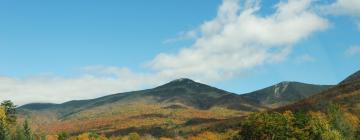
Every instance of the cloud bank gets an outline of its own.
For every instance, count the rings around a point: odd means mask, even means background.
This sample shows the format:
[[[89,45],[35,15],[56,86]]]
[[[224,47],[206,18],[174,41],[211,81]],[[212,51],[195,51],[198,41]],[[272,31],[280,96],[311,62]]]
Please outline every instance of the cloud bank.
[[[16,104],[22,104],[32,102],[53,102],[58,103],[74,99],[84,99],[98,97],[106,94],[139,89],[140,88],[158,85],[168,80],[183,77],[188,77],[196,80],[209,82],[220,81],[237,77],[245,71],[258,66],[280,62],[287,58],[292,49],[292,46],[298,42],[311,36],[313,33],[327,29],[329,22],[312,10],[312,0],[296,0],[282,1],[275,6],[276,10],[271,15],[263,16],[259,14],[261,8],[260,1],[252,0],[245,1],[235,0],[224,0],[219,8],[216,17],[211,20],[206,21],[196,29],[184,32],[184,36],[194,38],[194,44],[180,50],[176,53],[161,53],[147,63],[147,67],[152,71],[148,73],[137,73],[125,68],[94,66],[85,68],[84,74],[81,76],[69,78],[50,76],[20,79],[5,77],[0,78],[0,99],[12,99]]]

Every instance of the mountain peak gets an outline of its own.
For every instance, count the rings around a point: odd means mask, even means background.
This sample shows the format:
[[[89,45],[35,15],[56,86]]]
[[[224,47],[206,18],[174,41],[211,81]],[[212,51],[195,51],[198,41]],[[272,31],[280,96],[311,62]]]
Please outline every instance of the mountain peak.
[[[176,79],[170,82],[171,83],[194,83],[196,82],[188,78],[178,78],[180,79]]]
[[[180,79],[176,79],[169,82],[165,84],[158,87],[156,88],[166,88],[170,87],[185,86],[198,86],[201,84],[199,83],[198,83],[188,78],[178,78]]]

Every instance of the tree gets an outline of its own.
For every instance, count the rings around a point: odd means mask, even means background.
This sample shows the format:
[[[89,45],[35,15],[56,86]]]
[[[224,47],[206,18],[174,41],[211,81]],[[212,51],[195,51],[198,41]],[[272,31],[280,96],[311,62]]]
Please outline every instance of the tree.
[[[24,134],[24,132],[22,128],[23,127],[18,126],[16,127],[15,138],[17,140],[26,140],[26,138]]]
[[[330,103],[327,108],[327,113],[332,127],[335,129],[339,130],[341,134],[347,137],[347,138],[351,138],[355,136],[356,130],[354,130],[352,125],[349,122],[345,116],[346,113],[343,111],[341,109],[340,105],[335,104],[331,103]]]
[[[265,140],[285,140],[289,139],[294,138],[293,119],[294,119],[293,114],[289,111],[283,114],[275,112],[271,112],[267,113],[264,112],[260,113],[255,113],[249,116],[241,126],[240,137],[236,138],[237,139],[252,140],[256,140],[260,139]]]
[[[14,105],[10,100],[6,100],[2,102],[1,105],[2,106],[5,108],[5,113],[7,117],[7,119],[6,119],[8,124],[15,124],[16,122],[17,117],[16,116],[16,105]]]
[[[62,132],[58,134],[58,140],[66,140],[70,137],[69,136],[66,132]]]
[[[309,121],[310,139],[317,140],[340,140],[344,139],[341,135],[339,131],[331,129],[331,125],[330,125],[329,121],[324,113],[318,112],[309,112],[310,119]]]
[[[28,120],[25,120],[23,124],[23,133],[25,137],[26,140],[34,140],[33,134],[30,126],[29,125]]]
[[[129,136],[128,140],[140,140],[141,139],[139,134],[135,132],[134,133],[130,133]]]
[[[5,108],[6,107],[0,106],[0,139],[3,140],[8,140],[9,138],[9,134],[7,120]]]

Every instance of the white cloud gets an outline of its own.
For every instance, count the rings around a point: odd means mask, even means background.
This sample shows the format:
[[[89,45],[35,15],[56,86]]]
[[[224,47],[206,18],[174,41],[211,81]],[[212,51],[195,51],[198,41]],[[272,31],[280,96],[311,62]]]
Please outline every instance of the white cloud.
[[[161,53],[148,64],[153,70],[172,75],[183,75],[189,77],[195,77],[207,81],[213,81],[222,80],[236,76],[243,71],[264,64],[276,62],[283,60],[291,50],[291,46],[301,40],[308,37],[314,32],[323,30],[327,28],[328,24],[327,20],[319,16],[311,10],[311,0],[290,0],[287,2],[280,2],[276,7],[276,12],[269,16],[259,16],[257,13],[260,8],[257,1],[246,1],[240,2],[237,0],[224,0],[223,4],[219,8],[217,16],[213,20],[207,21],[197,29],[200,35],[192,46],[182,49],[177,53],[172,54],[166,53]]]
[[[59,103],[70,100],[89,99],[115,93],[142,89],[156,86],[168,81],[165,77],[155,75],[136,73],[132,72],[126,68],[94,66],[84,68],[84,72],[81,76],[68,78],[56,76],[37,76],[25,78],[0,77],[0,100],[6,100],[10,99],[19,105],[32,102],[44,102]]]
[[[360,54],[360,46],[352,46],[350,47],[345,51],[345,55],[348,56],[352,56]]]
[[[308,54],[305,54],[298,56],[295,61],[298,63],[300,63],[313,62],[317,60],[312,56]]]
[[[326,6],[325,7],[324,9],[328,12],[333,14],[346,15],[356,16],[360,16],[360,1],[358,0],[338,0],[336,1],[330,5]]]
[[[311,10],[311,0],[291,0],[277,4],[275,13],[267,16],[261,16],[256,13],[260,10],[259,1],[249,0],[250,1],[228,0],[224,0],[218,11],[217,16],[213,19],[205,22],[196,29],[185,33],[185,36],[189,35],[195,37],[194,44],[175,53],[162,53],[158,55],[146,65],[152,70],[148,73],[141,73],[133,72],[127,68],[107,67],[98,66],[85,68],[83,76],[68,78],[52,76],[19,79],[6,77],[0,78],[0,99],[12,99],[18,104],[33,102],[55,102],[57,103],[74,99],[82,99],[98,97],[106,94],[139,89],[140,88],[154,86],[169,80],[184,77],[188,77],[196,80],[209,82],[214,81],[219,81],[236,77],[244,71],[259,66],[266,64],[280,62],[285,59],[291,51],[292,45],[310,36],[312,33],[326,29],[328,25],[327,20],[321,17]]]
[[[327,13],[335,15],[346,15],[351,16],[358,19],[360,18],[360,0],[338,0],[333,3],[332,4],[323,6],[321,9]],[[360,23],[356,23],[356,27],[360,30]]]

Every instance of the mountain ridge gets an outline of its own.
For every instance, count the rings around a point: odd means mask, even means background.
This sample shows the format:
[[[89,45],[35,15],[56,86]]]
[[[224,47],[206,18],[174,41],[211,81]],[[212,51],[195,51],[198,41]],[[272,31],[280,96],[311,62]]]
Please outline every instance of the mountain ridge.
[[[293,81],[284,81],[274,85],[261,89],[251,92],[244,94],[241,95],[245,97],[256,100],[259,104],[274,108],[288,104],[290,104],[300,100],[311,96],[329,88],[333,87],[333,85],[318,85],[299,82]]]
[[[74,106],[80,106],[84,104],[98,100],[102,100],[115,101],[120,98],[122,98],[131,94],[137,94],[151,90],[157,90],[157,91],[171,87],[178,87],[180,88],[186,86],[190,88],[207,87],[202,90],[211,89],[216,91],[226,93],[221,95],[212,95],[218,97],[225,96],[221,98],[226,98],[226,97],[230,96],[234,98],[239,98],[243,97],[249,100],[257,102],[264,105],[270,105],[267,103],[261,103],[265,99],[254,99],[258,95],[267,96],[272,95],[266,91],[269,88],[275,88],[274,93],[275,96],[279,96],[279,93],[276,92],[280,90],[280,91],[284,92],[290,84],[290,86],[298,84],[303,85],[320,86],[320,90],[332,87],[332,85],[321,85],[309,84],[300,82],[292,81],[283,81],[268,87],[251,92],[243,94],[237,94],[233,93],[197,82],[188,78],[179,78],[164,84],[151,89],[148,89],[136,91],[132,91],[112,94],[92,99],[77,100],[73,100],[61,103],[31,103],[20,106],[19,109],[45,109],[59,106],[63,107]],[[219,102],[224,102],[223,99],[219,98]],[[314,92],[313,90],[312,94],[319,92],[317,90]],[[97,105],[101,104],[101,102],[97,101]],[[195,92],[202,92],[199,89]],[[306,98],[306,96],[300,98]]]
[[[275,109],[276,110],[282,111],[287,110],[300,110],[304,111],[315,110],[322,110],[323,112],[327,108],[323,108],[331,104],[336,104],[341,106],[341,108],[358,116],[360,116],[360,102],[359,104],[360,98],[360,71],[357,71],[346,78],[341,82],[337,85],[333,87],[323,91],[317,94],[313,95],[308,98],[304,99],[292,104]]]
[[[204,110],[219,106],[221,107],[240,110],[245,111],[254,111],[263,110],[267,107],[260,106],[251,100],[242,97],[236,94],[210,86],[200,83],[194,81],[190,79],[184,78],[180,78],[159,86],[151,89],[114,94],[101,97],[93,99],[83,100],[76,100],[65,102],[60,104],[42,103],[34,103],[23,105],[18,108],[23,112],[30,112],[32,111],[55,110],[56,114],[60,114],[60,117],[68,116],[77,112],[99,106],[116,103],[125,104],[135,102],[142,102],[150,104],[162,104],[165,106],[169,106],[175,104],[182,104],[186,106],[198,109]],[[223,104],[218,101],[227,102],[227,104]],[[238,100],[229,100],[229,96],[231,99],[235,98]]]

